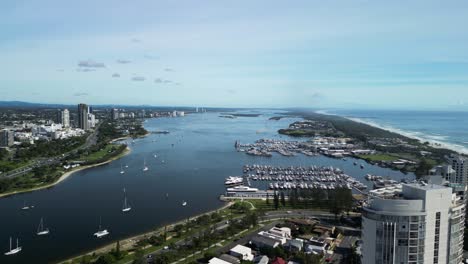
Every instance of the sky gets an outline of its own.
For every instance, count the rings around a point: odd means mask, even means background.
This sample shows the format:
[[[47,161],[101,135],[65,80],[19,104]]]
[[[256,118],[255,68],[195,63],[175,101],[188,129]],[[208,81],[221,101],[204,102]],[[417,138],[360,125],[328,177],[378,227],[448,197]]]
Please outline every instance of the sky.
[[[468,109],[468,1],[314,1],[239,0],[235,1],[117,0],[79,1],[45,0],[6,0],[0,2],[0,101],[18,100],[27,102],[149,105],[170,106],[354,108],[445,109]]]

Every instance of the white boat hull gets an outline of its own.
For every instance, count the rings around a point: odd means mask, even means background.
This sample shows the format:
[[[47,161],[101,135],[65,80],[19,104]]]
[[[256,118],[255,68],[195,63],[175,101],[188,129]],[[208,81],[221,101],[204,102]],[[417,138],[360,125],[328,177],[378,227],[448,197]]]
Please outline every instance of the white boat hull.
[[[39,232],[36,234],[40,236],[43,235],[47,235],[51,232],[48,230],[44,230],[44,231]]]
[[[122,212],[128,212],[132,209],[130,208],[131,207],[122,209]]]
[[[95,233],[94,232],[94,236],[98,237],[96,238],[101,238],[110,234],[109,233],[107,230],[101,230],[103,231],[99,231]]]
[[[17,248],[16,248],[12,250],[9,250],[11,251],[5,253],[5,255],[13,255],[19,253],[22,249],[23,248],[19,247]]]

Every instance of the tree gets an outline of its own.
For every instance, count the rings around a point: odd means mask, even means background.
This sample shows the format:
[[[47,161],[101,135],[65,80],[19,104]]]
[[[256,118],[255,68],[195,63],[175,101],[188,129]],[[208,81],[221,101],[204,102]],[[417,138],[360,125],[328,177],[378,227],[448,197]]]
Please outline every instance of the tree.
[[[280,193],[281,199],[281,203],[284,208],[286,205],[285,197],[284,192],[282,192]]]
[[[275,190],[274,195],[274,204],[275,210],[278,210],[279,206],[279,198]]]
[[[115,259],[113,255],[109,254],[105,254],[105,255],[100,256],[95,263],[96,264],[108,264],[115,263],[116,260]]]
[[[416,169],[415,174],[418,178],[422,176],[427,175],[429,171],[433,166],[427,159],[423,158],[420,162],[418,167]]]
[[[114,255],[117,259],[120,259],[121,257],[120,245],[120,241],[117,241],[116,244]]]
[[[208,263],[209,260],[217,256],[216,254],[211,251],[208,251],[204,253],[204,262]]]
[[[134,259],[132,263],[133,264],[144,264],[145,260],[144,259],[144,254],[142,250],[140,249],[139,249],[135,252],[134,257]]]

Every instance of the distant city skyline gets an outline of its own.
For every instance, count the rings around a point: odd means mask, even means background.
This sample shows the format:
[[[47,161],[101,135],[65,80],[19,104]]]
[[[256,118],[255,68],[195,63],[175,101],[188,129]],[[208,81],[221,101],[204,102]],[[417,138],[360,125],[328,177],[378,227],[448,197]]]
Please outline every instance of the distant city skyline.
[[[371,108],[438,109],[468,110],[468,31],[464,28],[468,21],[468,3],[464,1],[414,1],[410,3],[401,1],[382,2],[360,1],[347,2],[297,1],[293,3],[280,1],[192,2],[154,1],[82,1],[74,3],[46,0],[40,1],[5,2],[0,4],[0,24],[3,28],[0,43],[1,70],[0,89],[2,101],[21,101],[43,103],[76,104],[83,102],[92,105],[110,104],[133,105],[226,107],[250,107]]]

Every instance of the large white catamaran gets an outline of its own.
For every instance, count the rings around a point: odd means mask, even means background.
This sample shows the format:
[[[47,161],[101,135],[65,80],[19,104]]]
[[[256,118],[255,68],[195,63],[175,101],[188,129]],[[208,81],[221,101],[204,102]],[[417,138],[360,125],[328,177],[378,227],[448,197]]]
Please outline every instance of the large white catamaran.
[[[110,234],[108,230],[106,229],[102,229],[101,220],[102,220],[100,216],[100,222],[98,231],[93,235],[97,237],[97,238],[101,238]]]

